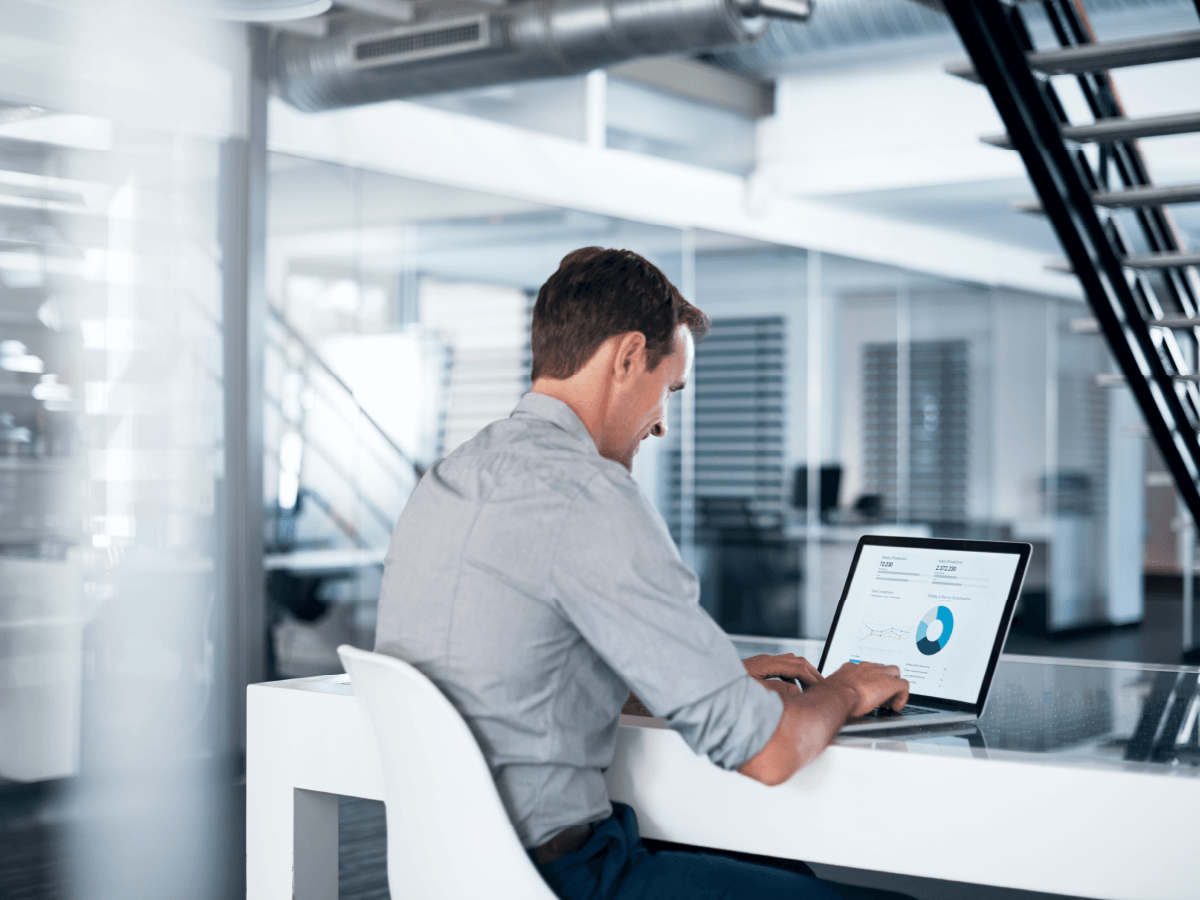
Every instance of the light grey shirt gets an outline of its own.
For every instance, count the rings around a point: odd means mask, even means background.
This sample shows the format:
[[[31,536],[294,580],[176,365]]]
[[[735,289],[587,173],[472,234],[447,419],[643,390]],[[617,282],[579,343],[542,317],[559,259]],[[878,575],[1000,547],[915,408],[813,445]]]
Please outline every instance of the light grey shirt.
[[[664,523],[623,466],[600,456],[585,426],[568,406],[543,394],[527,393],[509,419],[493,423],[427,472],[402,512],[388,551],[379,606],[376,650],[405,659],[431,678],[463,715],[482,748],[508,812],[525,847],[536,847],[567,826],[605,818],[612,812],[601,771],[613,761],[619,713],[630,689],[693,748],[724,768],[738,768],[767,744],[783,712],[780,698],[747,675],[728,637],[698,604],[698,581],[684,565]]]

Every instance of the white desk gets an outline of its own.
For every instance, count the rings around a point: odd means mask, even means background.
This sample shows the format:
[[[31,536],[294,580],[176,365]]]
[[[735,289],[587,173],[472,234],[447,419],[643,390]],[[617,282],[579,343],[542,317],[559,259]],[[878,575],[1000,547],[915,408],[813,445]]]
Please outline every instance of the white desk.
[[[387,547],[366,549],[331,550],[323,549],[270,554],[264,556],[264,567],[265,571],[286,570],[297,572],[325,572],[384,565]]]
[[[1168,725],[1194,745],[1196,669],[1114,666],[1012,657],[1000,665],[990,706],[970,746],[964,737],[843,738],[787,783],[773,789],[712,766],[654,720],[622,719],[616,757],[606,776],[611,796],[636,808],[643,836],[836,865],[1114,900],[1185,900],[1200,896],[1195,866],[1200,804],[1200,754],[1164,735]],[[343,674],[251,686],[248,691],[247,878],[248,900],[334,900],[337,895],[337,794],[382,799],[381,781],[372,748],[366,745],[351,687]],[[744,652],[808,651],[803,642],[739,642]],[[1036,752],[1019,749],[1021,741],[1043,748]]]

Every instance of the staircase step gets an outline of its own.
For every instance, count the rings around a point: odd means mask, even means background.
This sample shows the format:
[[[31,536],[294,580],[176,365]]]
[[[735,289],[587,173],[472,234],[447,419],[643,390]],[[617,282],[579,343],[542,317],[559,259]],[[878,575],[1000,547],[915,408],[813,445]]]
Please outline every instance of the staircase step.
[[[1128,386],[1128,380],[1122,373],[1099,373],[1094,376],[1096,385],[1103,388],[1116,388]],[[1200,374],[1193,373],[1173,374],[1172,379],[1177,382],[1200,382]]]
[[[1120,191],[1095,193],[1092,198],[1096,205],[1114,209],[1200,202],[1200,184],[1169,186],[1149,186],[1125,189]]]
[[[1192,251],[1179,251],[1181,252],[1157,253],[1130,256],[1123,260],[1123,265],[1137,269],[1161,269],[1200,265],[1200,252]]]
[[[1200,266],[1200,252],[1188,251],[1166,253],[1157,253],[1129,256],[1122,260],[1122,265],[1129,268],[1145,270],[1175,268],[1187,266]],[[1045,263],[1044,268],[1049,271],[1073,274],[1074,270],[1069,260],[1057,259]],[[1168,320],[1164,319],[1152,324],[1160,324]]]
[[[1140,118],[1115,117],[1104,119],[1085,125],[1063,125],[1060,130],[1063,138],[1082,143],[1107,143],[1149,137],[1200,132],[1200,110],[1186,113]],[[985,143],[1005,149],[1014,149],[1008,134],[984,136],[980,139]]]
[[[1200,57],[1200,30],[1100,43],[1083,44],[1065,48],[1027,53],[1027,59],[1032,69],[1049,75],[1076,74],[1129,66],[1166,62]],[[964,60],[949,64],[945,68],[948,73],[976,83],[981,81],[970,61]]]
[[[1110,192],[1099,192],[1093,195],[1093,202],[1098,206],[1113,209],[1145,207],[1200,202],[1200,184],[1161,187],[1157,186],[1146,186]],[[1010,201],[1010,208],[1017,212],[1040,215],[1045,213],[1040,201],[1035,198]]]

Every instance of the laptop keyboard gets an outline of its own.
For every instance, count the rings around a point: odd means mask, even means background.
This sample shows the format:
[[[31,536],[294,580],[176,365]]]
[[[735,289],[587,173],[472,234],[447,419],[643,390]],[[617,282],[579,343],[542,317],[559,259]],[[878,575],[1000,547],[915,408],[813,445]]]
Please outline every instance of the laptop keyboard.
[[[914,715],[924,715],[936,712],[936,710],[912,706],[906,706],[899,712],[886,708],[880,707],[873,710],[862,718],[897,718]]]

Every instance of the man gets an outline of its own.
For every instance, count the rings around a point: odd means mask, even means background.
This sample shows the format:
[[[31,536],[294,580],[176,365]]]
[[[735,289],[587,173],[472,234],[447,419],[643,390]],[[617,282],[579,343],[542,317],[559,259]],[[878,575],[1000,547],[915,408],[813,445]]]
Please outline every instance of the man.
[[[494,423],[430,469],[414,492],[398,523],[387,557],[379,608],[377,650],[409,661],[434,681],[463,715],[482,748],[515,829],[550,887],[563,898],[661,896],[784,898],[835,897],[802,863],[785,869],[709,853],[649,851],[638,837],[633,810],[609,802],[602,773],[613,757],[618,717],[630,691],[714,763],[770,785],[781,783],[825,748],[848,718],[887,703],[901,709],[909,692],[896,667],[850,664],[824,680],[809,662],[791,655],[739,660],[730,640],[698,605],[698,580],[682,563],[667,528],[629,474],[641,441],[664,434],[667,398],[687,384],[697,340],[708,330],[708,318],[685,300],[658,269],[634,252],[587,248],[569,254],[539,292],[532,321],[532,388],[508,419]],[[806,688],[799,689],[774,677],[797,678]]]

